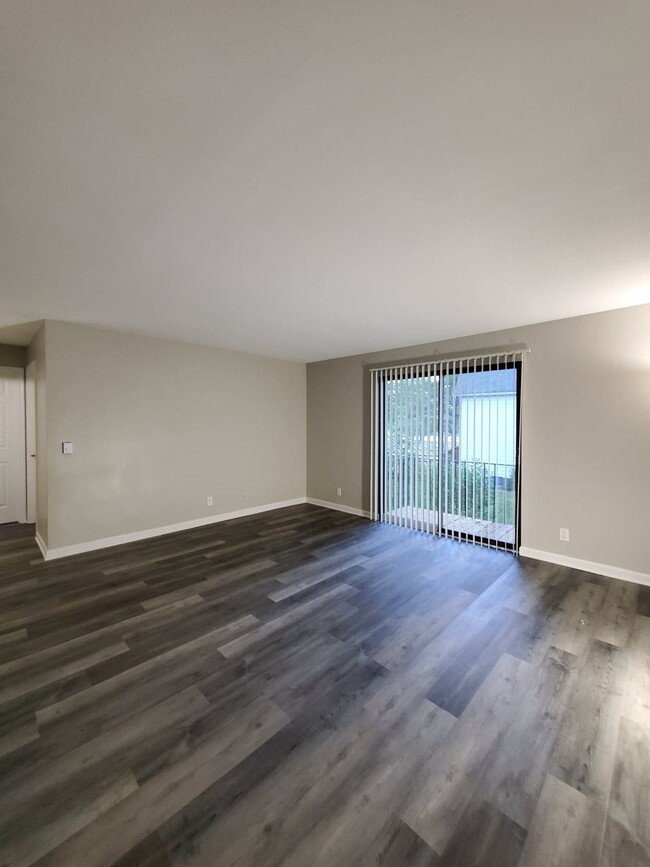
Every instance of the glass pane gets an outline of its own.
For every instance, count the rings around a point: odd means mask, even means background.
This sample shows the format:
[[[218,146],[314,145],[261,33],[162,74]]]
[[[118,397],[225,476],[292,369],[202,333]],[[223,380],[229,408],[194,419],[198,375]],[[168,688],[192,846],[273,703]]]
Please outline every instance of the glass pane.
[[[385,494],[384,498],[385,518],[403,522],[412,521],[419,526],[434,522],[437,491],[438,383],[437,377],[421,376],[386,381],[385,386],[384,419],[385,469]]]
[[[443,524],[457,531],[499,542],[514,543],[516,480],[517,416],[517,369],[474,371],[445,376],[443,398],[445,402],[443,446],[447,451],[447,496],[444,501]]]

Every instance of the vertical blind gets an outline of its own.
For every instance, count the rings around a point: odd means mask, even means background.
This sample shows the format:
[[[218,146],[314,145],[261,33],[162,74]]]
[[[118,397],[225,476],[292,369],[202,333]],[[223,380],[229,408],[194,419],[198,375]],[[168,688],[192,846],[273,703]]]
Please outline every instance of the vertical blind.
[[[371,519],[516,552],[519,546],[520,428],[520,400],[524,350],[371,369]]]

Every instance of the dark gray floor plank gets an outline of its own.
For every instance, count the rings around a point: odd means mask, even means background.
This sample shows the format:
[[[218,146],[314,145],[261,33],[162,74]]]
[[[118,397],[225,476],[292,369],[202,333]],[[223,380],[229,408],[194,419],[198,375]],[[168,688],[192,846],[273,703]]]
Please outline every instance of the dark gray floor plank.
[[[439,860],[440,867],[488,867],[492,865],[500,867],[517,867],[527,835],[525,829],[503,814],[480,796],[475,796],[469,804],[454,835]]]
[[[462,867],[649,867],[650,595],[647,588],[394,527],[305,504],[46,563],[38,556],[29,527],[6,525],[0,534],[0,865],[91,865],[318,867]]]
[[[583,664],[578,670],[574,689],[568,700],[567,709],[561,723],[555,748],[549,763],[549,771],[561,780],[605,806],[609,798],[622,707],[625,673],[625,651],[595,640],[590,645]]]

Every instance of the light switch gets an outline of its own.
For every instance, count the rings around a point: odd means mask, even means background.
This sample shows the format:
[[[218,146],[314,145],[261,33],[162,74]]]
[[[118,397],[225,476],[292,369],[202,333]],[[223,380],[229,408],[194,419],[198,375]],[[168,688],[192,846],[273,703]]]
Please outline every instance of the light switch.
[[[62,453],[68,455],[73,453],[73,443],[71,442],[63,442],[62,445]]]

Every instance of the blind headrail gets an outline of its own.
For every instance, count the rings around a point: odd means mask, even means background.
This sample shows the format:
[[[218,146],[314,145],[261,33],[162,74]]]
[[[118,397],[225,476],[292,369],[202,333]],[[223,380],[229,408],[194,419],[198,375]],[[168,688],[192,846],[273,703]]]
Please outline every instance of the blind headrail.
[[[377,365],[368,362],[365,366],[370,372],[391,370],[414,366],[441,364],[476,360],[495,359],[502,358],[506,356],[521,356],[530,354],[531,350],[526,346],[518,345],[516,346],[501,347],[488,351],[480,351],[476,353],[465,352],[461,354],[428,356],[415,359],[398,360]]]

